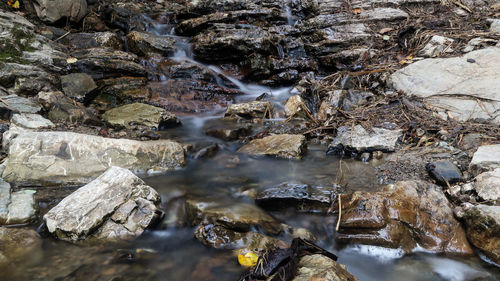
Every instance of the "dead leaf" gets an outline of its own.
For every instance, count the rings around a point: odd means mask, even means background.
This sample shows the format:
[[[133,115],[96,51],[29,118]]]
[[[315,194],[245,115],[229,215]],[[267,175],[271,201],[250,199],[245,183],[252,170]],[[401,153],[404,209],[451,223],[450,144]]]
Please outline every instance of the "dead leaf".
[[[354,15],[360,14],[362,10],[361,8],[354,8],[352,11]]]
[[[388,27],[386,28],[382,28],[380,31],[379,29],[379,34],[384,34],[393,30],[393,28]]]

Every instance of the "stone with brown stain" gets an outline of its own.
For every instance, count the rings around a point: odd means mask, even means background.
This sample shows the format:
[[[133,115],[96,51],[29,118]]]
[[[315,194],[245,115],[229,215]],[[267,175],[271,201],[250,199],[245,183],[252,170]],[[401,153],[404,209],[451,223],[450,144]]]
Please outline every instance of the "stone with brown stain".
[[[356,192],[342,196],[342,211],[338,241],[345,243],[356,243],[394,248],[400,248],[407,252],[411,252],[419,248],[434,252],[441,253],[472,254],[473,252],[459,223],[454,217],[451,205],[439,187],[433,184],[421,181],[402,181],[386,186],[381,192]]]
[[[464,218],[465,218],[466,229],[469,240],[474,246],[478,248],[490,259],[497,264],[500,264],[500,206],[496,206],[478,205],[466,210]]]
[[[290,159],[301,159],[303,155],[307,149],[306,139],[304,135],[286,134],[280,134],[278,135],[273,135],[265,137],[261,139],[257,139],[253,140],[239,149],[238,152],[252,155],[257,156],[273,156],[281,158]]]

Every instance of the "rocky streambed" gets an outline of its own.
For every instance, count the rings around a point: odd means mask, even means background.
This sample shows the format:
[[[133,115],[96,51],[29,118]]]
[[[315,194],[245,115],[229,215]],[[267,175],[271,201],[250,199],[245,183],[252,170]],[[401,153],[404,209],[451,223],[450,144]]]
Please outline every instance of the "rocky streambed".
[[[0,280],[446,280],[500,280],[500,5],[486,0],[446,1],[425,0],[377,1],[302,0],[278,1],[164,1],[27,0],[0,2],[0,130],[2,134],[0,177]]]

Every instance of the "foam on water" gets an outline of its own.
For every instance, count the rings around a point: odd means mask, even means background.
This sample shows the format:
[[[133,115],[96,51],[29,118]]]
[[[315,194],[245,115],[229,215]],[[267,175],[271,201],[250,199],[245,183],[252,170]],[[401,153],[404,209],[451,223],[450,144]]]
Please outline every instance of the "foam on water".
[[[489,276],[490,274],[482,270],[479,270],[470,266],[467,264],[454,260],[446,258],[430,257],[426,257],[426,262],[430,265],[434,272],[442,278],[449,281],[458,281],[475,280],[478,278],[484,278]]]
[[[348,253],[352,253],[364,255],[374,257],[380,262],[387,262],[385,263],[391,262],[396,259],[403,257],[405,253],[402,249],[393,249],[376,246],[368,245],[353,245],[345,248],[342,252]]]

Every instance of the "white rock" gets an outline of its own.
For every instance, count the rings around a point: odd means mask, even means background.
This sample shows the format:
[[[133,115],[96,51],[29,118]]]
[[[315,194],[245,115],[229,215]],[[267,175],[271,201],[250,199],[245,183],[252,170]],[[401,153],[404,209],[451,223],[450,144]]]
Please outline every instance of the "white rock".
[[[476,179],[475,189],[479,197],[485,200],[491,200],[495,201],[500,199],[500,167],[492,171],[482,173],[477,176]]]
[[[38,114],[32,114],[27,113],[23,114],[14,114],[11,119],[11,123],[17,126],[18,126],[29,129],[34,129],[51,128],[55,126],[51,121],[45,118]]]
[[[500,167],[500,144],[496,144],[494,145],[490,145],[480,146],[474,154],[470,164],[470,169],[472,173],[476,175],[482,172],[489,171],[493,170]]]
[[[351,132],[351,127],[342,126],[337,129],[337,136],[330,145],[330,147],[335,147],[341,144],[346,148],[353,149],[359,152],[380,150],[383,151],[395,151],[398,139],[400,138],[402,134],[401,130],[391,130],[380,128],[372,128],[374,132],[369,132],[360,125],[356,125]]]
[[[454,52],[452,51],[454,50],[449,47],[452,43],[453,45],[454,40],[449,38],[437,35],[434,35],[426,45],[417,54],[418,56],[429,57],[436,57],[440,56],[442,52]]]

